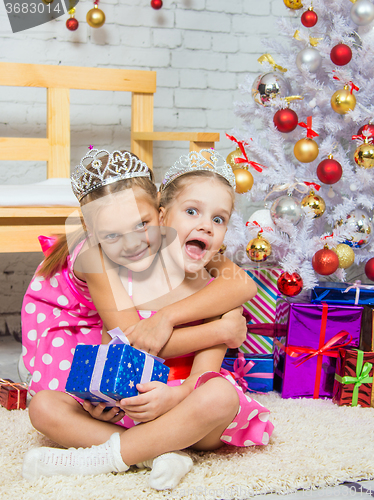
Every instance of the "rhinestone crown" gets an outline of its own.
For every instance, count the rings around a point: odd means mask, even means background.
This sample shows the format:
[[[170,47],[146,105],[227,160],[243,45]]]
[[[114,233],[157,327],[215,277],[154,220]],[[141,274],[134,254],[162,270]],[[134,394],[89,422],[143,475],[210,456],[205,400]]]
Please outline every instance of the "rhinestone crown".
[[[81,201],[84,196],[101,187],[124,179],[128,179],[136,177],[147,177],[152,181],[152,172],[145,163],[127,151],[123,152],[116,150],[111,153],[103,149],[91,149],[81,160],[79,165],[77,165],[71,175],[71,183],[73,191],[78,200]],[[108,155],[108,162],[104,167],[101,159],[104,155]],[[86,168],[90,165],[90,171]]]
[[[212,149],[203,149],[199,152],[195,151],[190,152],[188,155],[182,155],[166,173],[164,179],[161,184],[160,190],[164,189],[178,177],[196,171],[208,171],[213,172],[225,178],[234,189],[236,186],[235,177],[231,167],[226,162],[224,158],[216,151]],[[201,153],[207,153],[208,159]]]

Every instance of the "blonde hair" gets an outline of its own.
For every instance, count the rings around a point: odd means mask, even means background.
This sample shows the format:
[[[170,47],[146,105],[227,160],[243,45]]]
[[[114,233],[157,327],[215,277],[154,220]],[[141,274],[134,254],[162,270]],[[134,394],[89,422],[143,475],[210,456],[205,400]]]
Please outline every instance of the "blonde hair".
[[[78,244],[86,238],[86,225],[84,219],[81,217],[82,228],[69,235],[69,245],[66,234],[55,235],[56,241],[49,250],[48,253],[37,272],[37,274],[47,278],[52,276],[64,267],[71,250],[75,248]],[[80,204],[82,208],[91,202],[96,200],[103,199],[104,203],[110,203],[110,197],[107,196],[128,189],[135,188],[139,188],[143,190],[148,202],[158,211],[157,193],[157,189],[153,181],[146,177],[133,177],[135,178],[125,179],[105,185],[89,193],[81,200]],[[100,158],[102,162],[102,169],[106,167],[109,158],[107,154]],[[89,218],[93,217],[95,212],[90,212]],[[85,167],[89,170],[92,164]]]
[[[228,181],[223,177],[215,172],[211,171],[200,170],[195,172],[189,172],[176,178],[160,191],[159,200],[159,206],[164,208],[166,213],[170,206],[175,200],[177,196],[181,193],[184,188],[193,183],[195,178],[212,178],[223,184],[228,190],[232,199],[232,209],[233,211],[235,200],[235,194],[234,190]]]

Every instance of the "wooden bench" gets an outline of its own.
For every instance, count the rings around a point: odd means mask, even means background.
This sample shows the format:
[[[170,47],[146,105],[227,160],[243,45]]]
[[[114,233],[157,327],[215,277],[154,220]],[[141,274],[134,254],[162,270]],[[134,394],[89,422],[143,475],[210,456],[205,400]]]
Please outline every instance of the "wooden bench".
[[[26,138],[0,137],[0,160],[35,161],[47,161],[47,178],[70,178],[70,89],[132,92],[131,113],[131,151],[137,155],[152,168],[153,164],[153,141],[189,141],[191,150],[214,147],[214,143],[219,141],[219,133],[189,132],[154,132],[153,126],[154,94],[156,90],[156,72],[150,71],[41,65],[0,62],[0,86],[41,87],[47,89],[47,138]],[[39,252],[40,248],[37,236],[41,234],[48,235],[64,232],[66,218],[76,210],[72,207],[60,206],[47,207],[39,206],[1,206],[0,198],[0,252]],[[122,144],[113,146],[121,149]]]

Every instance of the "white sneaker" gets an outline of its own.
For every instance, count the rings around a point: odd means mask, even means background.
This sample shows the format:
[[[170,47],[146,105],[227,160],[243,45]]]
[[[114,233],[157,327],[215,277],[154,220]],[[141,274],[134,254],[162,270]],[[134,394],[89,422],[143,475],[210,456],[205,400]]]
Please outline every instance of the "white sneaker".
[[[43,447],[30,449],[24,457],[22,472],[22,477],[30,481],[34,481],[42,476],[49,477],[55,475],[94,475],[113,472],[124,472],[130,468],[123,461],[120,452],[120,437],[119,433],[114,433],[106,443],[88,448],[74,448],[64,449]]]

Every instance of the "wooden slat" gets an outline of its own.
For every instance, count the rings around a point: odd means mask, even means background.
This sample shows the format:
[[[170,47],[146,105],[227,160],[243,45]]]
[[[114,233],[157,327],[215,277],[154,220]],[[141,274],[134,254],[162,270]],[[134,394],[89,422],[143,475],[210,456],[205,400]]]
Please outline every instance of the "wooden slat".
[[[50,236],[54,234],[61,234],[65,232],[65,225],[52,225],[50,226],[16,226],[8,227],[0,226],[0,253],[17,252],[40,252],[41,250],[39,242],[37,238],[40,235]]]
[[[135,154],[151,168],[153,167],[153,145],[152,141],[142,140],[134,140],[134,133],[139,132],[153,132],[153,94],[148,94],[133,92],[132,97],[131,120],[131,151]]]
[[[214,142],[195,142],[191,141],[190,144],[190,151],[199,151],[202,149],[209,149],[214,148],[215,144]]]
[[[74,211],[79,210],[79,207],[36,207],[0,207],[0,218],[37,218],[41,217],[56,218],[65,218],[72,214]],[[0,219],[0,224],[2,223]]]
[[[69,89],[61,88],[47,88],[47,135],[50,145],[50,157],[47,166],[47,178],[68,178],[70,174],[70,108]]]
[[[218,142],[220,137],[219,133],[190,132],[133,132],[133,140],[156,141],[187,141],[211,143]]]
[[[2,137],[0,139],[0,160],[9,160],[32,161],[48,161],[50,154],[50,148],[48,139],[44,138],[24,138]]]
[[[154,93],[156,90],[156,72],[151,71],[80,67],[30,64],[0,62],[0,85],[31,87],[47,87],[93,90],[126,91],[148,93]]]

